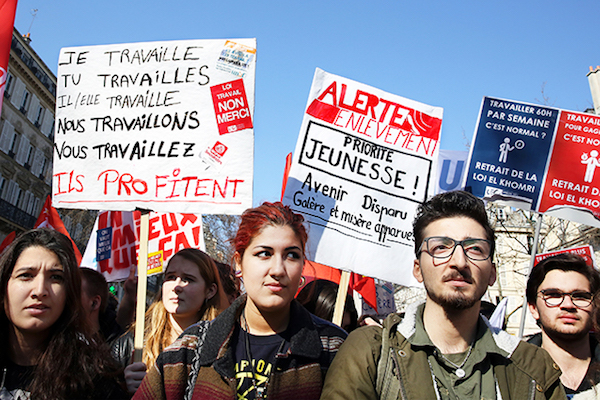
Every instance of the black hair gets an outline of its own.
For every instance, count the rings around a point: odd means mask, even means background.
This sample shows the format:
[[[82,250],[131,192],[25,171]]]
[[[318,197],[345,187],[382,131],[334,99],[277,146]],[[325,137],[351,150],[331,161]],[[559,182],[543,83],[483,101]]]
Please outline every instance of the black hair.
[[[548,273],[553,270],[560,270],[566,272],[573,271],[581,274],[587,278],[590,284],[590,290],[594,296],[600,289],[600,275],[593,266],[588,265],[583,257],[572,253],[562,253],[546,258],[533,267],[527,282],[526,295],[528,303],[535,304],[538,289]]]
[[[26,389],[31,393],[31,398],[40,399],[75,398],[88,398],[95,395],[99,391],[110,390],[109,385],[102,387],[97,383],[102,380],[115,378],[118,373],[118,366],[111,356],[107,345],[96,342],[85,315],[81,301],[81,275],[70,239],[57,231],[43,228],[28,231],[16,238],[5,250],[0,258],[0,364],[7,365],[10,322],[5,312],[4,304],[7,300],[7,287],[16,263],[23,252],[30,247],[40,247],[52,252],[56,255],[63,269],[63,275],[66,298],[64,309],[57,321],[53,324],[43,352],[39,355],[31,383]]]
[[[465,217],[473,219],[477,222],[484,228],[486,235],[486,239],[491,241],[491,258],[493,259],[495,248],[495,236],[494,231],[489,222],[488,216],[483,201],[479,199],[470,193],[463,191],[452,191],[442,193],[433,197],[419,206],[417,212],[413,225],[413,232],[415,240],[415,253],[418,258],[418,251],[424,239],[424,232],[428,225],[440,219],[455,217]]]
[[[318,279],[308,283],[297,295],[297,300],[311,313],[325,320],[332,321],[336,302],[339,285],[331,281],[323,279]],[[344,311],[349,313],[351,322],[349,327],[346,328],[349,333],[358,326],[358,314],[356,310],[352,296],[349,293],[346,297]]]
[[[91,297],[100,296],[101,302],[99,309],[101,315],[106,311],[109,294],[108,284],[103,274],[93,269],[86,267],[81,267],[80,269],[82,280],[86,282],[87,294]]]

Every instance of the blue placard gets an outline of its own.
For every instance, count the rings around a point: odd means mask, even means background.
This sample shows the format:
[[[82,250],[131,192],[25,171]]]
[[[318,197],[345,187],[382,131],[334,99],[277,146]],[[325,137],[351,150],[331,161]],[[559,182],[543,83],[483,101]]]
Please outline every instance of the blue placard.
[[[97,232],[97,239],[96,258],[97,262],[111,258],[112,240],[112,227],[106,227],[108,228],[99,229]]]
[[[535,209],[539,201],[542,183],[555,133],[559,110],[552,108],[512,101],[484,97],[467,173],[466,188],[476,196],[482,198],[490,198],[497,196],[518,200],[530,204],[531,209]]]

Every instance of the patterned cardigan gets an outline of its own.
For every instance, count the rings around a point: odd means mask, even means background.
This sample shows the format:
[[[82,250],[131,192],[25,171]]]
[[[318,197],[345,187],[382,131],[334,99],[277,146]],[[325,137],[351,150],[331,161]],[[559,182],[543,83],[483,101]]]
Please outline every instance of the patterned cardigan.
[[[226,310],[211,322],[202,321],[189,328],[170,346],[160,354],[154,366],[149,371],[133,398],[134,400],[147,399],[161,399],[170,400],[191,399],[236,400],[235,355],[231,340],[246,300],[245,296],[241,296]],[[287,399],[310,400],[319,398],[326,373],[334,357],[347,335],[345,331],[329,322],[312,315],[294,300],[291,304],[290,328],[292,332],[289,349],[286,353],[277,355],[276,364],[267,387],[267,396],[269,400]]]

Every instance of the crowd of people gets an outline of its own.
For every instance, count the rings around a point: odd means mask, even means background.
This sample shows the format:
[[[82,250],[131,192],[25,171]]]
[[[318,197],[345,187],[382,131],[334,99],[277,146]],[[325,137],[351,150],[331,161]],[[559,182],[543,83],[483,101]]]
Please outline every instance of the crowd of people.
[[[465,191],[442,193],[421,204],[414,222],[415,256],[413,275],[425,288],[426,300],[408,305],[403,314],[390,313],[385,319],[359,317],[351,295],[347,295],[341,325],[331,323],[339,285],[315,279],[300,290],[308,235],[301,216],[280,203],[266,203],[245,211],[232,243],[234,254],[231,266],[217,262],[201,250],[189,248],[178,251],[166,264],[159,293],[145,314],[143,360],[133,362],[135,275],[126,280],[120,305],[111,293],[101,272],[78,266],[70,239],[53,230],[39,228],[22,234],[0,255],[0,369],[0,399],[311,399],[600,399],[600,347],[594,331],[600,332],[600,274],[580,256],[566,253],[547,258],[534,267],[527,282],[526,295],[529,309],[542,332],[524,340],[492,326],[481,314],[481,298],[496,279],[495,238],[483,202]]]

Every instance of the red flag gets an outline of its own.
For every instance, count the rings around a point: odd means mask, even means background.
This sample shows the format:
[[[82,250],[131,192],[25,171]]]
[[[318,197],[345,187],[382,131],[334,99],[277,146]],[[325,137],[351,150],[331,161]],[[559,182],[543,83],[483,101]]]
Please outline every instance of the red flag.
[[[349,284],[349,289],[357,291],[363,298],[366,303],[376,311],[377,311],[377,301],[376,286],[373,278],[353,273],[352,272]],[[338,269],[330,267],[310,261],[306,261],[305,264],[303,274],[306,280],[304,284],[317,279],[325,279],[339,284],[341,277],[341,271]]]
[[[7,235],[0,245],[0,255],[4,250],[4,249],[10,245],[12,243],[16,236],[16,232],[14,231],[13,231],[8,235]]]
[[[10,54],[15,15],[16,12],[17,0],[0,0],[0,109],[1,107],[4,93]]]
[[[376,286],[373,278],[360,275],[352,272],[349,285],[351,289],[355,290],[360,293],[366,303],[377,312],[377,297]]]
[[[283,178],[281,196],[281,201],[283,201],[283,199],[287,182],[292,162],[292,153],[289,153],[286,157],[286,163]]]
[[[76,245],[71,238],[62,221],[57,211],[51,204],[51,198],[49,194],[37,220],[33,228],[48,228],[53,229],[63,234],[69,238],[72,242],[75,253],[77,260],[78,266],[81,262],[82,257]]]

